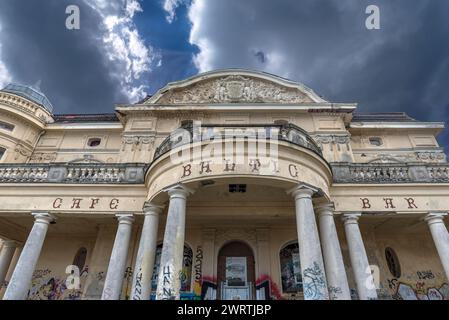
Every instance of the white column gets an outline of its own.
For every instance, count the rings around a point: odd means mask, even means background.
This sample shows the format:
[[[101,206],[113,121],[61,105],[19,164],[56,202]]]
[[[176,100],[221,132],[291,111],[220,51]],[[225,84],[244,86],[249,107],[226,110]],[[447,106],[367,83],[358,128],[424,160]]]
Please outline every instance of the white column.
[[[0,288],[4,282],[12,260],[16,249],[18,247],[18,243],[15,241],[11,241],[7,240],[9,241],[4,241],[3,244],[0,254]]]
[[[334,208],[332,204],[325,204],[314,209],[318,212],[319,222],[319,226],[321,238],[321,243],[323,252],[326,275],[330,298],[333,300],[351,300],[351,296],[341,250],[333,215],[333,210]]]
[[[140,239],[138,251],[136,259],[135,269],[131,294],[131,300],[149,300],[151,291],[151,280],[153,273],[157,244],[157,240],[159,216],[162,212],[163,206],[154,205],[150,203],[146,203],[144,206],[143,211],[145,217]]]
[[[3,300],[25,300],[31,283],[33,274],[41,252],[49,224],[55,220],[49,213],[32,213],[35,219],[34,224],[25,244],[11,278],[7,287]]]
[[[329,297],[324,267],[323,259],[316,221],[312,201],[312,195],[317,191],[305,185],[299,185],[289,192],[295,197],[297,227],[299,248],[300,260],[305,300],[328,300]]]
[[[443,266],[447,278],[449,281],[449,234],[447,229],[444,223],[444,218],[448,213],[437,212],[435,213],[429,213],[425,218],[425,220],[428,224],[434,242],[441,262]]]
[[[126,265],[132,229],[132,225],[134,218],[132,214],[117,214],[118,223],[118,227],[107,272],[103,291],[101,299],[104,300],[119,300],[120,298]]]
[[[181,284],[180,277],[180,273],[182,270],[185,233],[185,221],[187,196],[193,191],[179,184],[171,188],[167,189],[168,194],[170,198],[161,256],[157,290],[156,295],[157,300],[180,300],[180,288]]]
[[[362,214],[359,213],[355,214],[344,214],[343,219],[345,227],[346,238],[349,250],[351,263],[357,288],[358,294],[360,300],[375,300],[378,298],[375,286],[374,285],[374,281],[366,252],[361,234],[358,223],[358,219]]]

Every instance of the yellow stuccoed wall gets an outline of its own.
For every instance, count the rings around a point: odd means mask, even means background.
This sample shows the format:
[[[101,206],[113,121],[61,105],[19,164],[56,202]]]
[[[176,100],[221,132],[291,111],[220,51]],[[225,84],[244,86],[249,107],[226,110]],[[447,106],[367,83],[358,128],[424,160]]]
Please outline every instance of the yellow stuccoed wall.
[[[100,297],[115,234],[114,226],[101,226],[96,235],[75,236],[49,235],[45,241],[44,247],[33,277],[29,299],[99,299]],[[377,232],[372,228],[361,223],[361,229],[370,264],[379,268],[380,276],[379,299],[404,299],[416,297],[422,299],[426,298],[434,299],[438,297],[449,299],[448,284],[429,233],[425,232],[418,234],[390,233]],[[297,234],[295,227],[276,227],[268,228],[269,252],[257,252],[256,228],[223,228],[219,226],[215,229],[215,259],[222,245],[238,236],[237,240],[247,242],[254,251],[256,262],[256,279],[269,279],[271,287],[272,299],[301,299],[300,295],[295,296],[287,295],[282,292],[279,252],[285,245],[296,241]],[[66,268],[72,264],[76,253],[81,246],[87,249],[86,267],[81,271],[80,290],[65,289],[64,284],[67,279]],[[132,234],[122,292],[122,299],[129,298],[132,282],[132,275],[139,236],[138,226],[134,226]],[[195,281],[195,264],[199,261],[195,254],[204,246],[201,227],[187,227],[186,232],[186,243],[193,251],[191,287],[193,291]],[[339,237],[351,291],[355,299],[356,292],[346,243],[342,226],[337,222]],[[386,263],[384,251],[387,246],[393,248],[399,259],[402,273],[400,278],[395,278],[389,271]],[[212,265],[207,265],[210,260],[202,257],[202,276],[206,279],[216,279],[216,258]],[[266,255],[268,264],[263,268],[270,273],[259,272],[258,265],[261,254]],[[159,228],[159,243],[162,243],[163,228]],[[214,274],[208,275],[205,270],[214,270]]]

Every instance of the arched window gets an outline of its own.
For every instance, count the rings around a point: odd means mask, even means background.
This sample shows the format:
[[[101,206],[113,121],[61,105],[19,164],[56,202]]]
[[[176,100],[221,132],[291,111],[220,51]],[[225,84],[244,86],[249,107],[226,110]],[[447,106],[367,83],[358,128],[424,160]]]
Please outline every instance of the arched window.
[[[2,159],[6,151],[6,149],[1,147],[0,148],[0,161]]]
[[[281,249],[280,254],[281,277],[282,281],[282,289],[284,293],[298,293],[303,291],[302,278],[300,265],[299,248],[298,243],[297,242],[290,244]]]
[[[87,254],[87,250],[85,247],[81,247],[77,252],[75,256],[73,261],[73,265],[77,266],[79,269],[80,274],[83,270],[85,265]]]
[[[387,247],[385,250],[385,256],[390,273],[396,278],[400,278],[401,276],[401,269],[400,265],[399,260],[395,252],[392,248]]]
[[[188,246],[184,244],[184,251],[183,266],[181,276],[181,291],[182,293],[191,291],[191,279],[192,271],[193,253],[192,249]],[[152,292],[155,293],[157,288],[158,277],[160,268],[160,261],[162,250],[162,244],[157,246],[156,253],[155,262],[153,272],[151,285],[152,287]]]

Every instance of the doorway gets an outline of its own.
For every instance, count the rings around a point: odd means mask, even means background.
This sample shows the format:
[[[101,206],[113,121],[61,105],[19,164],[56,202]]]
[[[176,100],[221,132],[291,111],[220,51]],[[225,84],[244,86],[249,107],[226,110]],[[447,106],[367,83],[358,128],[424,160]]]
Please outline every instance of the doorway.
[[[234,241],[227,244],[221,248],[218,255],[217,274],[217,299],[222,300],[250,300],[255,299],[255,261],[252,249],[246,244],[240,241]]]

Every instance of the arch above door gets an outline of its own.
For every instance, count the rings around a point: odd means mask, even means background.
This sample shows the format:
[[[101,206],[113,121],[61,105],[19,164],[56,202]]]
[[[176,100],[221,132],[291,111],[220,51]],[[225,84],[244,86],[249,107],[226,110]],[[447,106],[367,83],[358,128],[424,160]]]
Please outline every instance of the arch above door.
[[[224,245],[220,250],[218,254],[217,273],[217,298],[221,300],[241,300],[254,299],[255,285],[255,261],[254,254],[250,246],[241,241],[232,241]]]

